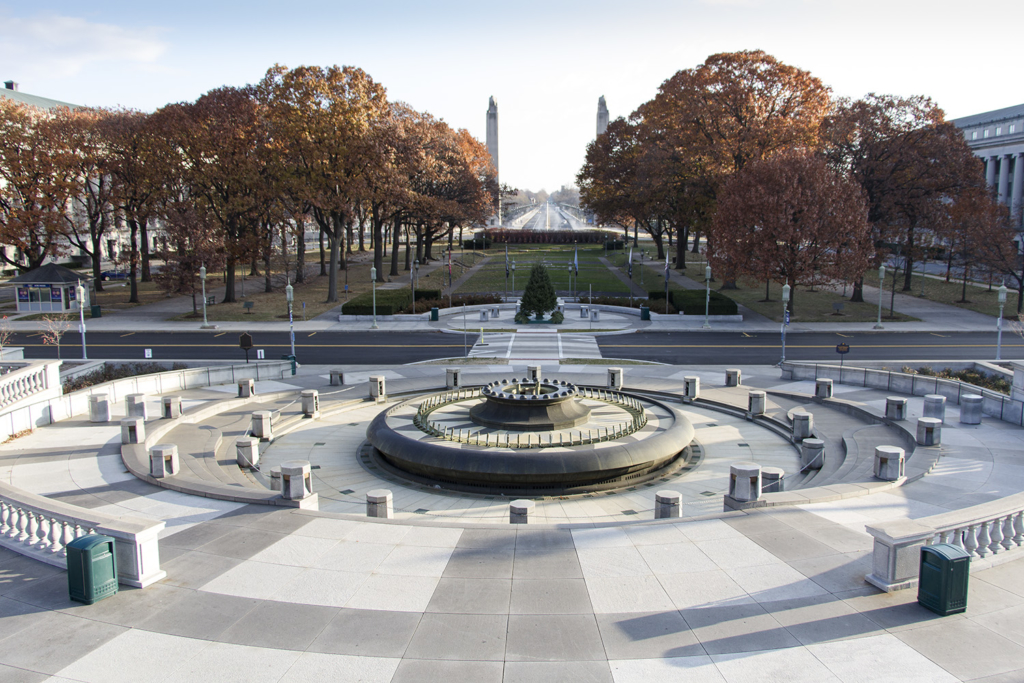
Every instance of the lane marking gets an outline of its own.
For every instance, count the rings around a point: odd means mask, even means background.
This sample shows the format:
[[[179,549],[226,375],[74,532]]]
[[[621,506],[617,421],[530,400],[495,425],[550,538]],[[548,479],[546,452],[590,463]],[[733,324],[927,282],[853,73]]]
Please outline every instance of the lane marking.
[[[743,336],[747,338],[753,338],[753,335],[751,335],[745,332],[742,332]]]
[[[948,338],[950,336],[948,335],[944,335],[936,333],[929,333],[933,336],[944,338]]]
[[[316,332],[314,332],[307,335],[307,338],[314,336],[318,333]]]
[[[133,332],[132,333],[128,333],[126,334],[120,335],[121,338],[128,337],[133,335],[137,333]]]
[[[839,336],[845,338],[851,338],[854,336],[852,335],[846,335],[839,333],[835,333]]]
[[[222,332],[215,335],[213,336],[216,338],[227,334],[227,332]]]

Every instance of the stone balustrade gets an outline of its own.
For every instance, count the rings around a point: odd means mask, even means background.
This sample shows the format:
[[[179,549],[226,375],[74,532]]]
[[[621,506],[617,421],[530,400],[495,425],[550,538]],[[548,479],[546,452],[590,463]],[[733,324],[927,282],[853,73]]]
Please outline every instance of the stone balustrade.
[[[27,399],[32,398],[38,400],[45,398],[44,394],[56,392],[56,396],[61,394],[61,388],[59,377],[60,362],[50,362],[31,362],[25,367],[15,369],[0,376],[0,413]]]

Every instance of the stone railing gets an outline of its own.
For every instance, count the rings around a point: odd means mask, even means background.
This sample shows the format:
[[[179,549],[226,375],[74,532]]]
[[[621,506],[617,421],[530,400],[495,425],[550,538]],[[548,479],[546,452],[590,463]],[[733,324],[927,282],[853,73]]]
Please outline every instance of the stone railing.
[[[1024,492],[972,507],[914,520],[901,520],[865,528],[874,537],[873,568],[866,581],[888,592],[916,586],[921,546],[948,542],[971,553],[973,568],[987,566],[995,557],[1024,545]]]
[[[60,361],[40,361],[4,365],[6,370],[0,377],[0,415],[7,412],[29,399],[36,401],[54,398],[61,394],[61,386],[59,376]]]
[[[132,517],[118,517],[48,499],[0,483],[0,546],[58,567],[66,568],[66,545],[82,535],[95,533],[114,537],[119,583],[139,588],[147,586],[165,577],[167,573],[160,569],[158,534],[165,526],[165,522]]]

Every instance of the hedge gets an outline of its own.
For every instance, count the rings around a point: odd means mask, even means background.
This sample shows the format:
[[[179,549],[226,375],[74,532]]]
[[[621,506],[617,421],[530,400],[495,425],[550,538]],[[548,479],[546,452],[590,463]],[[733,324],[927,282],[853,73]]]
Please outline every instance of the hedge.
[[[673,305],[685,315],[705,315],[706,290],[675,290],[670,293]],[[708,315],[735,315],[739,312],[736,302],[717,291],[711,291],[707,309]]]
[[[376,315],[392,315],[411,305],[412,295],[410,289],[399,289],[395,290],[377,290],[376,295]],[[374,315],[373,292],[369,291],[353,298],[342,307],[342,315]],[[417,291],[417,299],[421,298]]]

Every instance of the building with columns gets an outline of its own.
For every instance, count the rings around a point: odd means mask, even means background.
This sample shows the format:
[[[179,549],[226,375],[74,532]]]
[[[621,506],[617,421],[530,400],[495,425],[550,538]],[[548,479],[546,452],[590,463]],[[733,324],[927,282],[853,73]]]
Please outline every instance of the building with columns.
[[[1016,225],[1021,226],[1024,206],[1024,103],[1015,106],[956,119],[951,121],[964,131],[966,141],[976,155],[985,161],[985,173],[988,184],[994,188],[1000,202],[1009,207]]]

